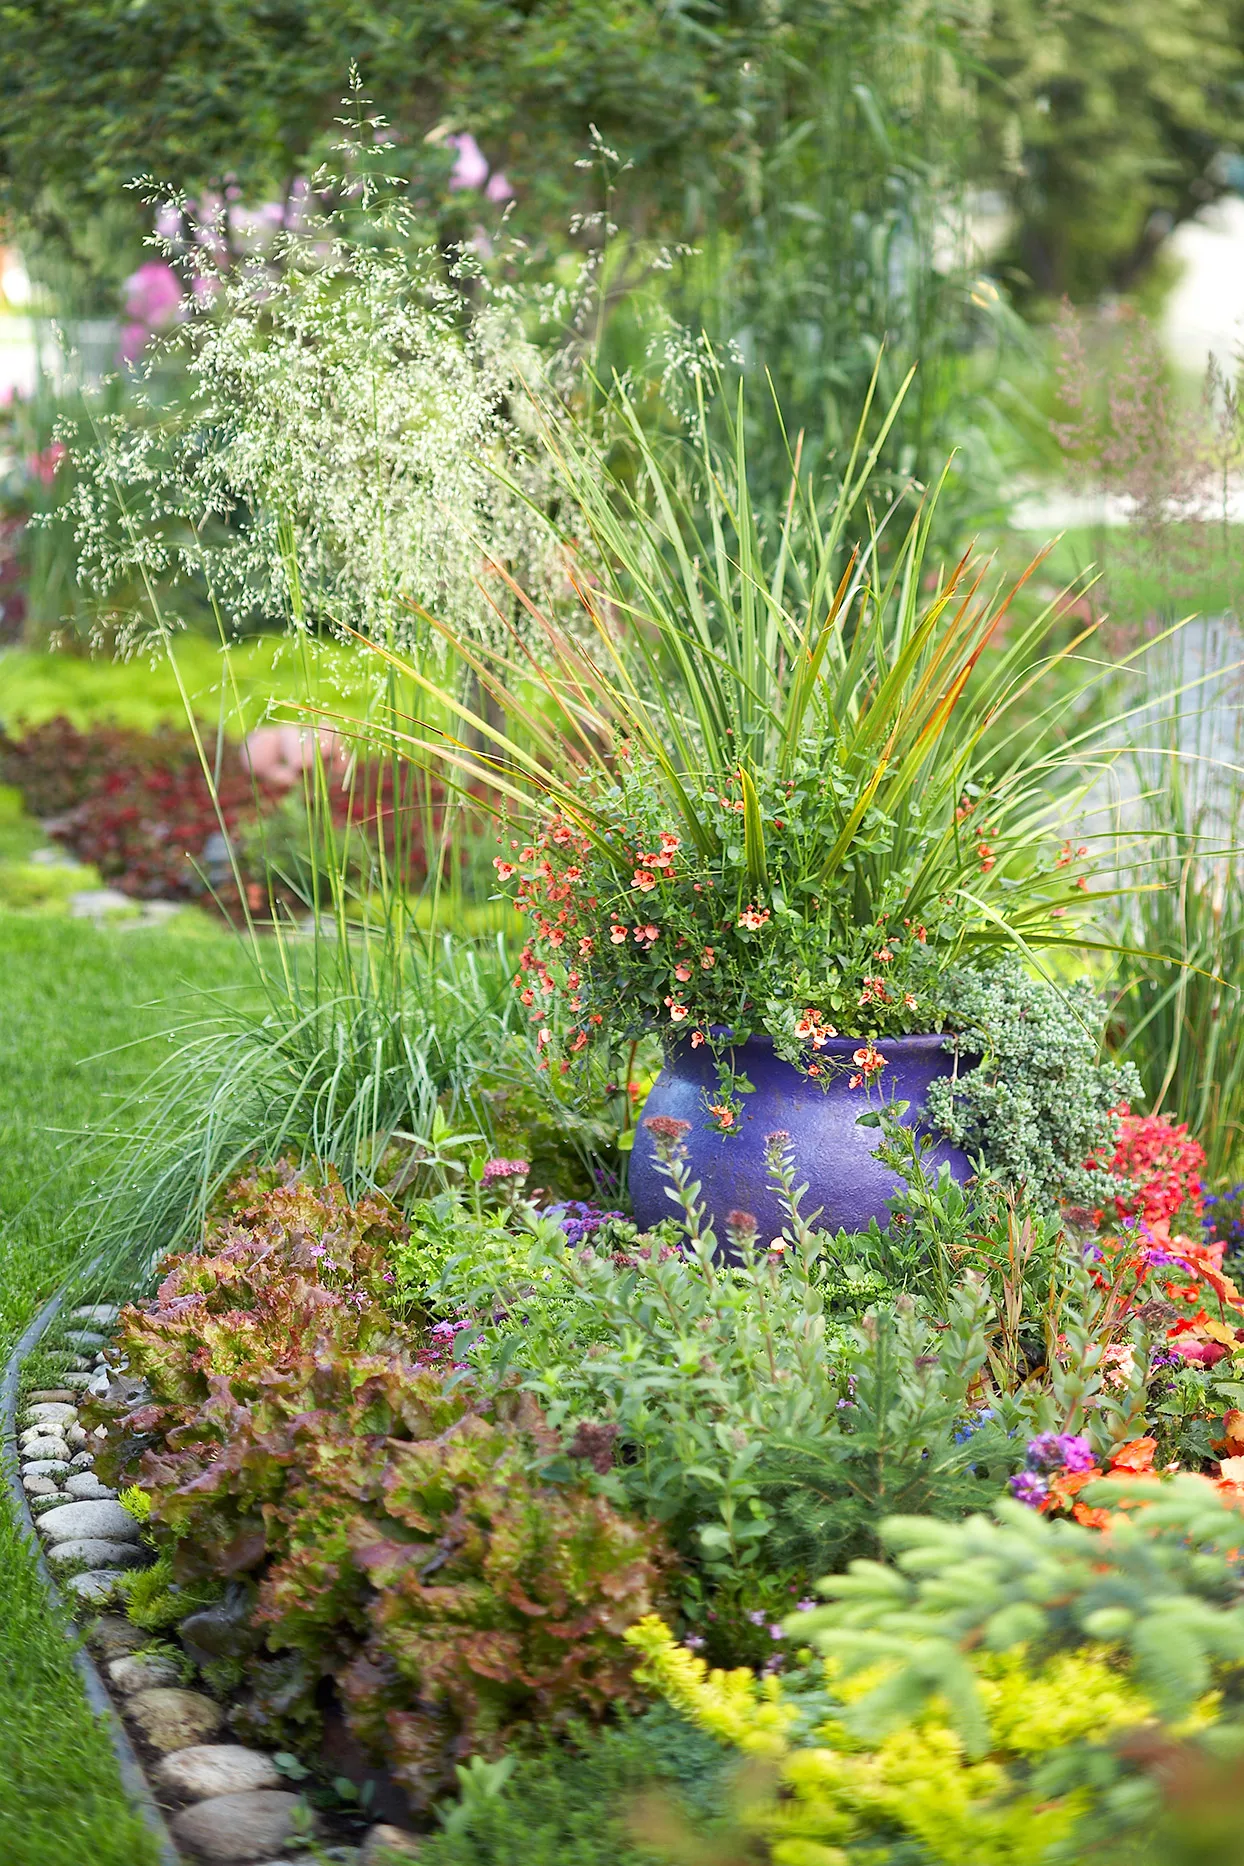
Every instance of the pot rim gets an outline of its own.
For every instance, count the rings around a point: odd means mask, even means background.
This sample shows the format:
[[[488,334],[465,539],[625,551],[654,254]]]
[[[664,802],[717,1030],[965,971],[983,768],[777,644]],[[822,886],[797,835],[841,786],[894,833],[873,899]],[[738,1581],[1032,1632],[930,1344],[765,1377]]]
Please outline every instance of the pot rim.
[[[958,1034],[952,1031],[935,1031],[876,1038],[854,1037],[837,1037],[827,1040],[818,1050],[811,1045],[803,1045],[807,1053],[850,1058],[854,1050],[870,1043],[874,1044],[889,1061],[888,1051],[901,1049],[905,1053],[924,1053],[931,1049],[954,1049]],[[756,1031],[740,1043],[733,1043],[728,1046],[746,1051],[749,1047],[774,1049],[774,1039],[769,1032]],[[668,1031],[663,1033],[666,1049],[690,1047],[690,1032]],[[731,1030],[730,1025],[708,1026],[711,1036],[729,1039]]]

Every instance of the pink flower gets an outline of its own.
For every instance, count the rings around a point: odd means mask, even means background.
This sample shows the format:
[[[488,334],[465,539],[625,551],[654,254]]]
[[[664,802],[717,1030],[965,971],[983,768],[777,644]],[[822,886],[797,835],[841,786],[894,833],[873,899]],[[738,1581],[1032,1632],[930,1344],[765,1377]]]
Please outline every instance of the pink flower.
[[[27,469],[45,486],[51,486],[54,482],[57,470],[66,453],[66,449],[62,443],[54,441],[46,448],[40,452],[29,456],[27,460]]]
[[[670,1018],[672,1022],[679,1023],[685,1020],[689,1014],[687,1006],[673,1000],[671,996],[667,995],[664,1001],[669,1009]]]
[[[515,865],[500,858],[494,858],[494,866],[501,882],[508,882],[516,872]]]
[[[489,164],[475,138],[467,131],[447,137],[447,145],[455,150],[457,158],[447,186],[451,192],[481,189],[489,177]]]
[[[611,943],[616,944],[626,943],[627,937],[627,931],[626,927],[615,923],[611,925],[610,934]],[[637,930],[636,937],[640,937]]]
[[[514,198],[514,190],[503,171],[495,171],[491,176],[485,189],[486,198],[492,203],[500,205]]]
[[[771,916],[769,910],[764,910],[750,905],[739,916],[737,922],[738,926],[753,931],[758,930],[764,926]]]
[[[172,267],[164,261],[149,261],[140,266],[125,282],[125,309],[128,317],[153,329],[158,329],[172,322],[183,300],[182,286]]]
[[[635,871],[631,886],[642,892],[651,891],[657,884],[657,876],[648,869],[640,868]]]
[[[691,969],[684,961],[675,967],[675,978],[680,982],[687,982],[691,977]]]

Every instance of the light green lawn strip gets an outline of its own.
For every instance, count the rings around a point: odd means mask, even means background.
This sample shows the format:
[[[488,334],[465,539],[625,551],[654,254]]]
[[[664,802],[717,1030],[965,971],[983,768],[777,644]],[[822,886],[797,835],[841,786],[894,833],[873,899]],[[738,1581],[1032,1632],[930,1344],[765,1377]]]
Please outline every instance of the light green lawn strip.
[[[106,1126],[111,1098],[135,1086],[160,1049],[157,1035],[203,1010],[195,989],[243,986],[250,976],[240,950],[225,933],[159,931],[107,932],[59,919],[0,914],[0,1344],[5,1352],[73,1263],[73,1208],[88,1191],[92,1167],[70,1135],[88,1126]],[[123,1798],[107,1736],[87,1710],[64,1638],[46,1615],[44,1596],[6,1504],[0,1511],[0,1861],[9,1866],[154,1866],[155,1849]],[[78,1068],[80,1059],[148,1035],[157,1039],[104,1062]],[[23,1211],[32,1192],[53,1175],[39,1206]]]

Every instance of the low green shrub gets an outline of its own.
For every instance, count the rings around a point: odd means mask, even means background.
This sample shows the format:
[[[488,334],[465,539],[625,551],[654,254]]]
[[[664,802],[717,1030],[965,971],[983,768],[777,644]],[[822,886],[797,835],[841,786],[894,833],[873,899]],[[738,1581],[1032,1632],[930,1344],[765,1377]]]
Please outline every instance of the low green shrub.
[[[801,1223],[796,1208],[781,1246],[757,1250],[755,1236],[739,1228],[735,1265],[717,1262],[714,1235],[701,1227],[679,1146],[658,1135],[666,1171],[688,1208],[691,1241],[684,1249],[659,1234],[623,1238],[610,1226],[572,1247],[561,1224],[532,1213],[526,1225],[469,1228],[427,1296],[459,1320],[458,1349],[494,1391],[517,1377],[584,1457],[596,1461],[614,1498],[665,1523],[677,1546],[719,1583],[745,1569],[812,1572],[868,1542],[879,1507],[958,1513],[997,1494],[1017,1457],[1008,1432],[1015,1419],[980,1418],[970,1440],[962,1436],[989,1354],[990,1301],[980,1277],[960,1283],[943,1317],[930,1317],[906,1296],[877,1307],[857,1322],[829,1311],[822,1277],[830,1242]],[[791,1161],[774,1154],[774,1171],[791,1178]]]

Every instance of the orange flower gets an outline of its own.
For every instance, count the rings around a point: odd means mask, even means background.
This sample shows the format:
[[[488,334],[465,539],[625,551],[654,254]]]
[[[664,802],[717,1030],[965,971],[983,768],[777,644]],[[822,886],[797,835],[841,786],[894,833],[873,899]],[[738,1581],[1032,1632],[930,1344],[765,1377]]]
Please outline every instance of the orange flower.
[[[674,969],[674,974],[677,981],[686,983],[691,977],[691,967],[684,962],[680,962]]]
[[[627,930],[625,926],[614,923],[611,927],[610,933],[611,943],[616,944],[626,943],[627,937]]]
[[[702,969],[706,970],[713,969],[716,964],[715,950],[711,947],[706,947],[701,955],[700,964]]]
[[[669,1010],[671,1022],[679,1023],[685,1020],[689,1014],[688,1008],[683,1004],[675,1001],[670,995],[666,995],[664,1001]]]
[[[516,872],[515,865],[499,857],[494,859],[494,866],[497,872],[499,880],[504,883],[510,880]]]
[[[648,869],[641,868],[636,870],[631,884],[632,888],[645,892],[651,891],[657,884],[657,876]]]
[[[734,1110],[723,1104],[712,1104],[709,1110],[710,1114],[722,1128],[727,1128],[733,1125],[735,1119]]]
[[[755,931],[763,927],[770,918],[770,911],[749,906],[738,917],[737,926]]]
[[[853,1052],[852,1060],[865,1076],[874,1074],[884,1066],[887,1059],[870,1043]]]
[[[1112,1470],[1138,1474],[1151,1472],[1158,1442],[1151,1438],[1141,1438],[1127,1443],[1110,1454],[1110,1465]]]

